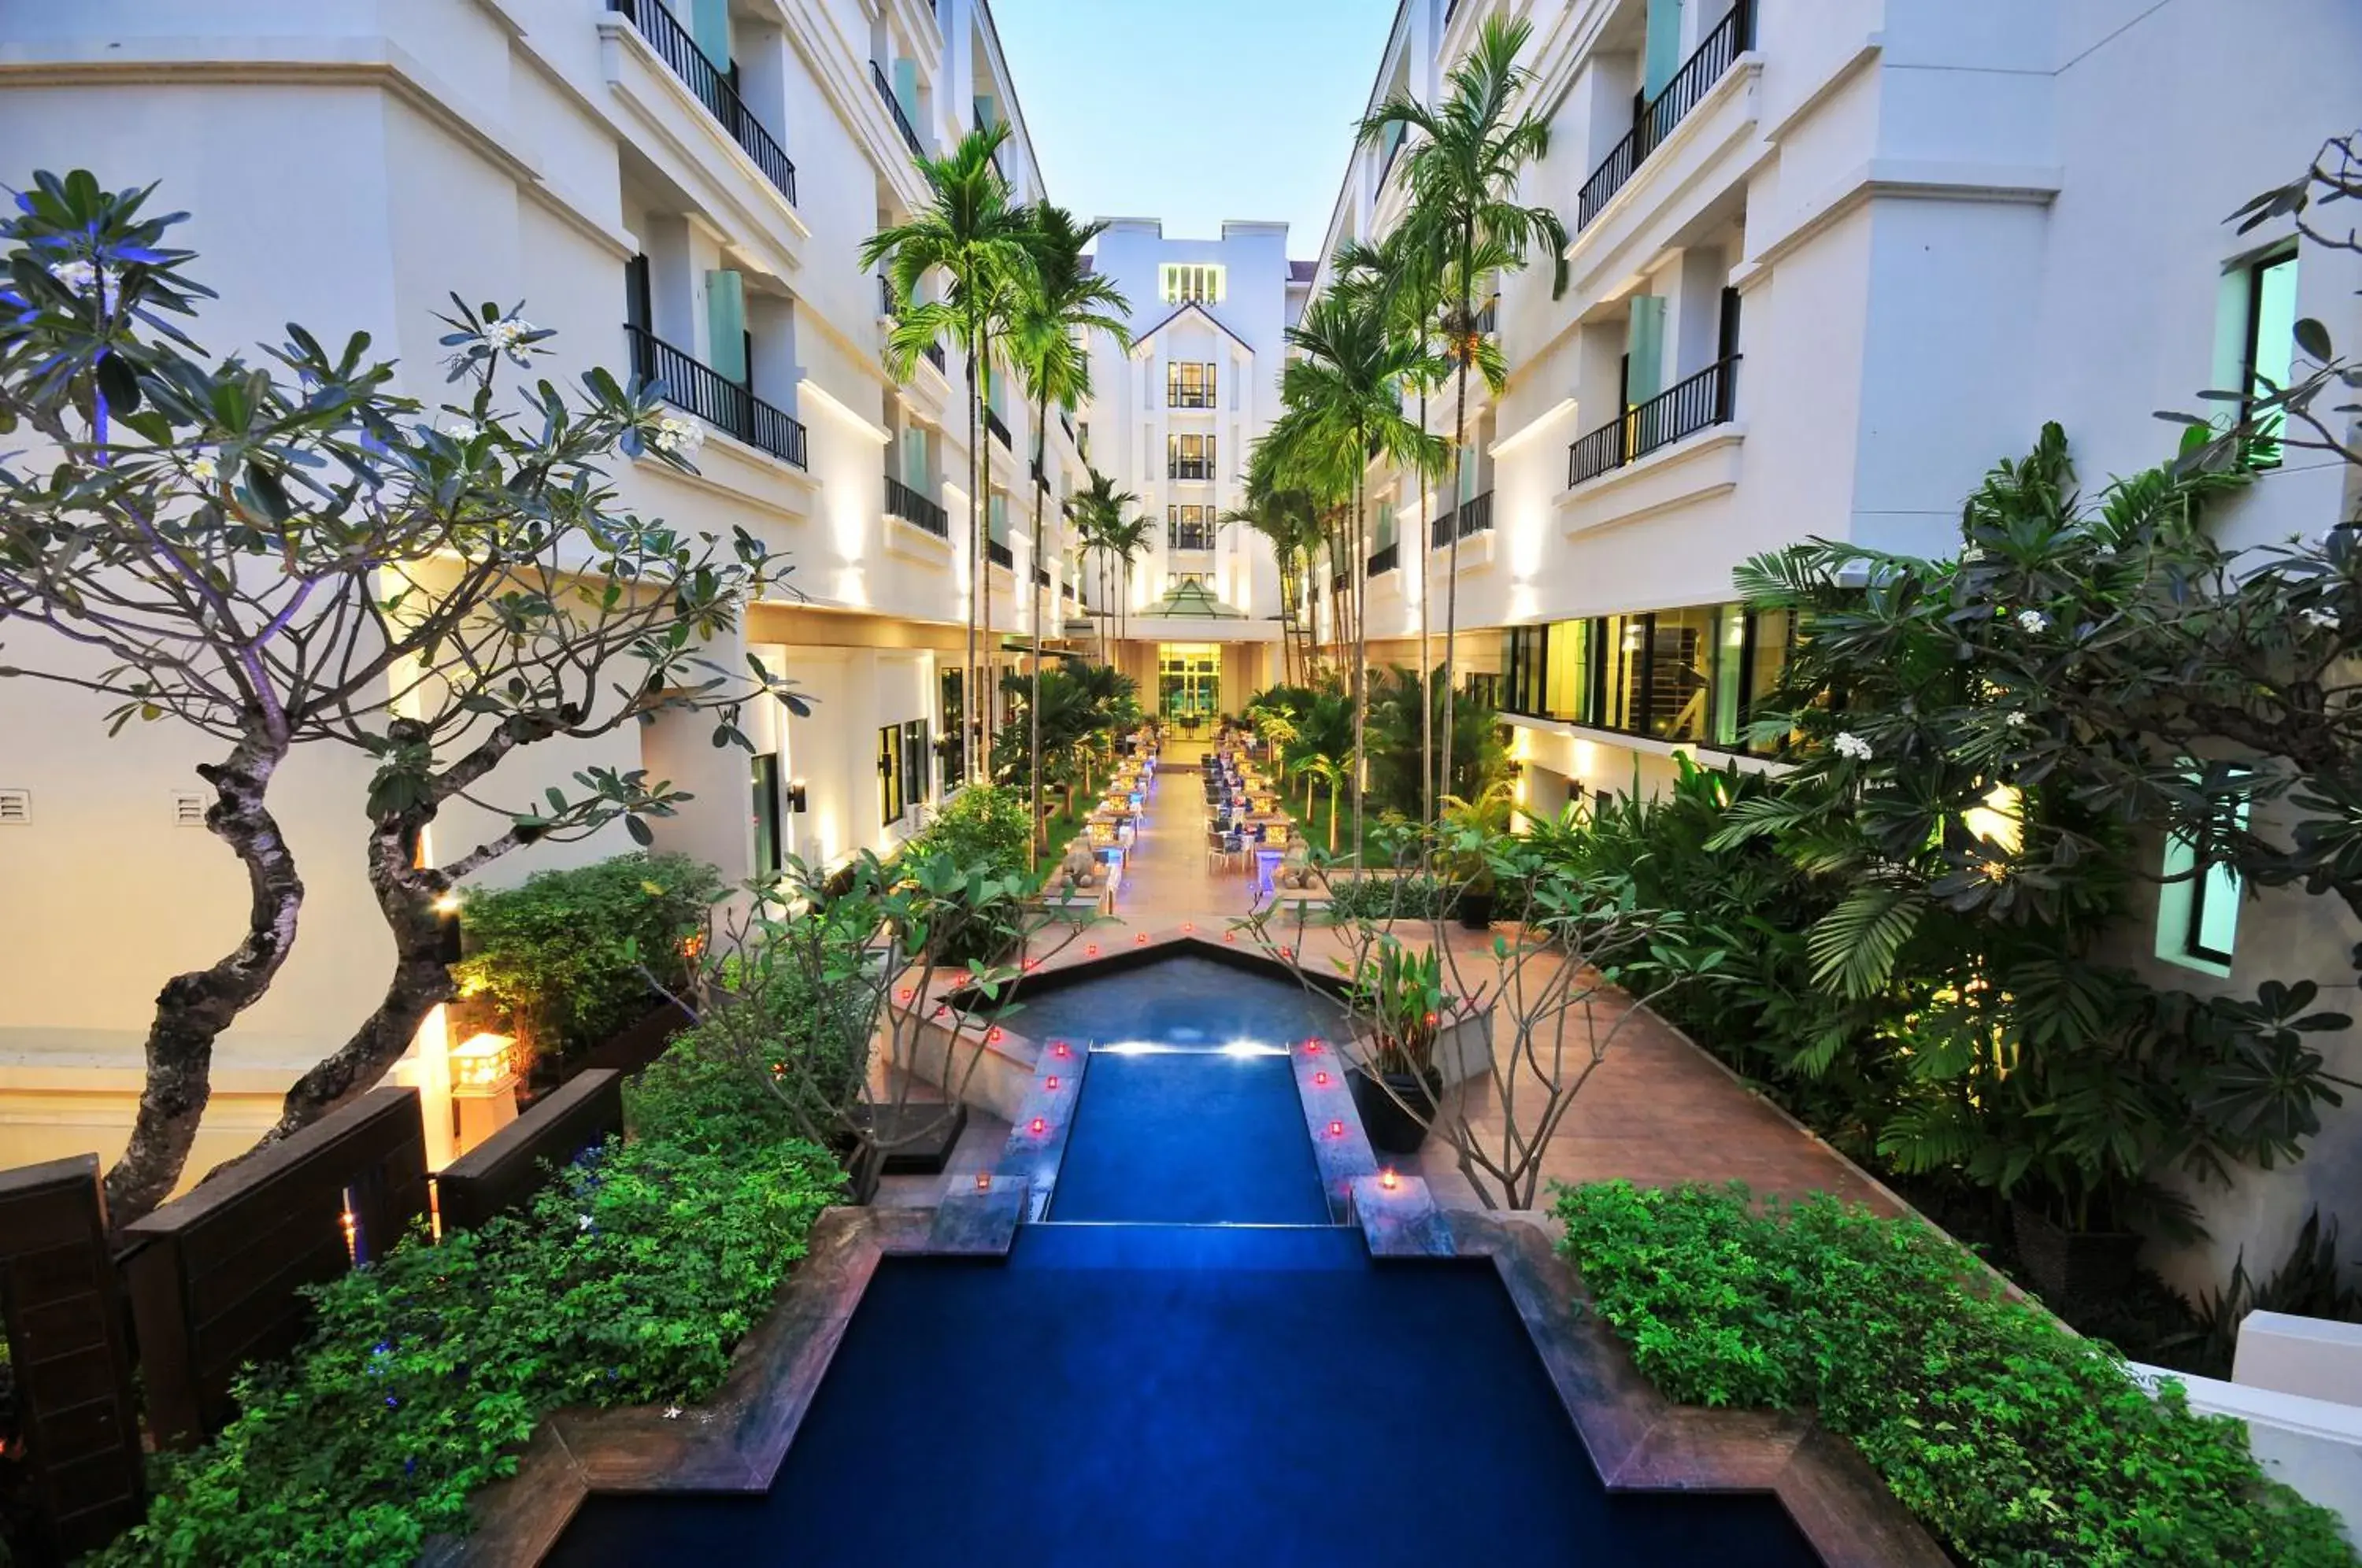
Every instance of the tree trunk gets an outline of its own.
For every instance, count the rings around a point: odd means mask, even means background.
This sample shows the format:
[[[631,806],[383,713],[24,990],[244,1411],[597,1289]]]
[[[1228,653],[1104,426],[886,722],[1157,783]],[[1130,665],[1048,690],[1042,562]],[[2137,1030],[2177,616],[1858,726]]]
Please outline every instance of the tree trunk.
[[[977,374],[981,331],[971,315],[967,348],[967,403],[970,576],[967,604],[966,657],[960,742],[964,780],[972,781],[981,776],[976,743],[978,586],[988,568],[980,541],[982,494],[977,482],[981,439],[979,403],[982,394]]]
[[[182,1173],[210,1096],[210,1069],[215,1040],[240,1013],[264,995],[294,941],[304,890],[292,855],[265,802],[268,784],[288,750],[284,739],[249,740],[236,745],[226,762],[197,768],[217,797],[206,813],[206,827],[235,852],[247,873],[250,900],[246,934],[236,949],[208,967],[175,976],[161,988],[145,1045],[145,1077],[128,1144],[105,1177],[109,1221],[118,1228],[152,1211],[172,1191]]]
[[[1029,715],[1030,802],[1032,823],[1030,863],[1038,869],[1041,850],[1046,845],[1043,833],[1041,722],[1043,618],[1043,535],[1046,469],[1046,399],[1037,399],[1037,472],[1034,478],[1034,511],[1031,590],[1032,605]]]
[[[445,936],[435,901],[449,889],[450,879],[442,872],[413,866],[416,843],[434,809],[425,808],[381,820],[370,843],[369,878],[396,947],[393,975],[375,1010],[344,1045],[306,1072],[285,1094],[281,1119],[255,1146],[267,1147],[345,1105],[374,1087],[408,1049],[432,1010],[456,993],[445,958]]]
[[[984,767],[989,768],[999,691],[995,673],[990,593],[991,544],[989,530],[989,506],[992,439],[988,432],[981,445],[980,458],[982,471],[981,487],[985,544],[977,591],[980,596],[982,634],[980,653],[983,663],[979,675],[979,689],[982,695],[979,754]],[[988,340],[987,344],[983,383],[988,392],[990,384]],[[993,782],[986,773],[985,782]]]
[[[1469,346],[1464,335],[1455,347],[1456,403],[1453,445],[1454,525],[1448,550],[1447,579],[1447,604],[1444,655],[1440,790],[1447,795],[1452,791],[1453,738],[1455,724],[1456,610],[1460,529],[1460,492],[1464,486],[1465,466],[1464,430]],[[1468,274],[1473,243],[1473,223],[1462,223],[1460,277],[1462,294],[1459,317],[1452,325],[1462,335],[1473,327],[1472,291]]]
[[[1413,542],[1421,579],[1419,593],[1418,673],[1421,699],[1420,808],[1423,823],[1436,821],[1434,800],[1434,762],[1432,709],[1432,678],[1429,653],[1429,607],[1431,523],[1428,516],[1429,491],[1423,467],[1421,470],[1419,537]],[[1419,398],[1419,431],[1423,442],[1428,421],[1428,397],[1423,380]],[[1425,346],[1425,333],[1421,335],[1422,353]]]
[[[1349,568],[1348,591],[1354,602],[1353,733],[1352,798],[1356,816],[1352,864],[1357,874],[1362,868],[1365,791],[1366,670],[1366,628],[1360,590],[1367,572]],[[1348,545],[1355,569],[1366,558],[1359,555],[1364,529],[1365,471],[1355,476],[1352,522]]]

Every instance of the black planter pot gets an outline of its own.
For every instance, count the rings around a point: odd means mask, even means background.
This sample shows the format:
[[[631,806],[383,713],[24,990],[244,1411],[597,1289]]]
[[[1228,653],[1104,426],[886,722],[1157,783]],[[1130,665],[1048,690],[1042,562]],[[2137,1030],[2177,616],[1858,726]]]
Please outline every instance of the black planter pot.
[[[1441,1073],[1431,1066],[1422,1074],[1385,1074],[1382,1086],[1378,1077],[1356,1066],[1351,1073],[1351,1087],[1357,1112],[1372,1147],[1380,1153],[1405,1155],[1418,1152],[1427,1136],[1427,1122],[1407,1110],[1395,1095],[1432,1115],[1441,1089]]]
[[[1495,919],[1496,895],[1491,891],[1476,892],[1472,890],[1462,892],[1458,901],[1456,911],[1458,922],[1464,930],[1480,931],[1487,929]]]
[[[2060,1227],[2036,1208],[2018,1200],[2011,1205],[2018,1253],[2037,1295],[2057,1309],[2100,1305],[2120,1297],[2136,1284],[2141,1237],[2128,1232],[2075,1232]]]

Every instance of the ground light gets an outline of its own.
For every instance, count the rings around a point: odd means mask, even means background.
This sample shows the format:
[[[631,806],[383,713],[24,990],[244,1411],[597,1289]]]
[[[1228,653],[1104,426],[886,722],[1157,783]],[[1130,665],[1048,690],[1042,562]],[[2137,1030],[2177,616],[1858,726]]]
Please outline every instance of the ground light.
[[[1047,1127],[1046,1119],[1037,1117],[1032,1119],[1030,1124],[1030,1131],[1032,1136],[1038,1138],[1043,1136],[1046,1132]]]
[[[1394,1168],[1388,1167],[1382,1171],[1379,1180],[1383,1189],[1391,1192],[1396,1190],[1400,1184],[1400,1178]]]
[[[990,1172],[980,1171],[977,1174],[976,1182],[977,1189],[980,1192],[988,1192],[992,1185],[992,1176]]]
[[[1054,1093],[1059,1089],[1060,1080],[1055,1075],[1046,1077],[1044,1087],[1046,1091]]]
[[[1345,1128],[1341,1120],[1331,1120],[1328,1125],[1328,1134],[1333,1138],[1341,1138],[1344,1135]]]
[[[1315,1073],[1314,1083],[1317,1088],[1327,1088],[1330,1081],[1330,1074],[1323,1070]]]

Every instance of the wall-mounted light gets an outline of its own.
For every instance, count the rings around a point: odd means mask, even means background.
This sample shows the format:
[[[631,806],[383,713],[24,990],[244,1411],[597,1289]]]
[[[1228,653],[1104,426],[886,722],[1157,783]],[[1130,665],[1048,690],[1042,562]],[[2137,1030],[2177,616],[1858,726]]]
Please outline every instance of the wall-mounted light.
[[[787,789],[786,797],[790,812],[799,814],[806,813],[808,807],[807,786],[805,780],[796,779],[790,781]]]
[[[434,900],[432,907],[437,920],[438,959],[446,965],[459,963],[464,955],[460,914],[463,901],[456,891],[447,891]]]

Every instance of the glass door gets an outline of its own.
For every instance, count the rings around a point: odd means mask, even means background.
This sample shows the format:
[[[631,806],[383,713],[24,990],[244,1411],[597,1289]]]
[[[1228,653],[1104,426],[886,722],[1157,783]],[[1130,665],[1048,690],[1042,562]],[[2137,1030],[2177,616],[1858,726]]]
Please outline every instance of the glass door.
[[[1192,735],[1216,722],[1220,712],[1220,646],[1207,644],[1161,644],[1159,654],[1159,711],[1166,721]]]

